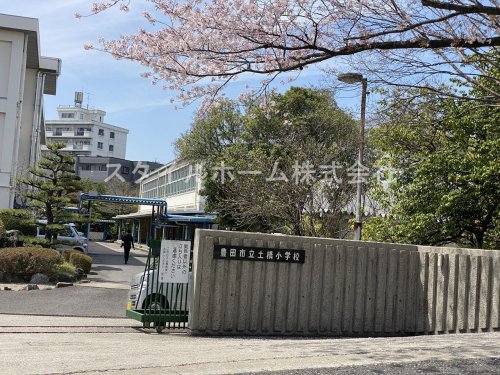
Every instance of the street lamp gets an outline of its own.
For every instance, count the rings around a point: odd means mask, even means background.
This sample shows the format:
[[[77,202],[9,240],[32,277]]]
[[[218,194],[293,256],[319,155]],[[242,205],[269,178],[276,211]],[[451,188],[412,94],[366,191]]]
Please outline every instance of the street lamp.
[[[350,72],[350,73],[339,74],[337,78],[340,81],[349,84],[361,83],[362,85],[361,107],[358,154],[357,177],[356,214],[354,232],[354,240],[361,240],[362,218],[361,212],[362,198],[362,186],[361,169],[363,164],[364,142],[365,115],[366,107],[367,85],[367,80],[362,74]]]

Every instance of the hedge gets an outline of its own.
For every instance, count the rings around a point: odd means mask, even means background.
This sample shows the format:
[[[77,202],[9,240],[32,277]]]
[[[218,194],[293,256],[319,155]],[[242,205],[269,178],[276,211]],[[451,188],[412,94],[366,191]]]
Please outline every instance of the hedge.
[[[82,254],[82,252],[78,250],[70,249],[64,249],[61,254],[65,261],[70,261],[71,254]]]
[[[76,268],[80,268],[87,274],[90,272],[92,264],[92,259],[90,256],[80,253],[82,252],[76,251],[72,251],[69,258],[69,262],[74,265],[75,265]]]
[[[21,247],[15,248],[5,248],[0,250],[0,271],[4,271],[11,275],[15,275],[23,278],[27,280],[31,278],[31,276],[37,273],[41,273],[45,274],[50,278],[54,277],[57,266],[63,262],[63,259],[56,250],[43,248]]]

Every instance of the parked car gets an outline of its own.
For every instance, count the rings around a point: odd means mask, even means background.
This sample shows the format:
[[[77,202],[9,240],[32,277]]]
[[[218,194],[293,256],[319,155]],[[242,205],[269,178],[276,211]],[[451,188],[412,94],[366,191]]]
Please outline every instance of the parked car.
[[[191,283],[192,273],[189,271],[189,284],[173,283],[164,283],[163,288],[159,289],[159,280],[157,280],[158,270],[150,270],[145,272],[136,274],[132,279],[130,283],[130,288],[128,296],[127,310],[141,310],[145,309],[156,310],[189,310],[192,292],[189,287]]]
[[[58,234],[57,239],[61,241],[67,241],[77,243],[73,247],[73,249],[81,251],[86,254],[88,253],[87,244],[87,238],[83,236],[81,232],[78,232],[74,223],[69,223],[64,225],[65,229],[62,233]],[[45,228],[40,225],[37,229],[36,238],[45,238]]]

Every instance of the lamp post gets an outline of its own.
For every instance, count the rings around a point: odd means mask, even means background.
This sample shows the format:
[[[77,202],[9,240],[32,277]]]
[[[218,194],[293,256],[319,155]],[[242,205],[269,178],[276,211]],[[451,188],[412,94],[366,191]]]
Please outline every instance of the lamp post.
[[[361,83],[362,87],[360,123],[359,136],[359,141],[357,167],[357,181],[356,206],[354,234],[354,240],[361,240],[362,218],[361,210],[362,202],[362,188],[361,168],[363,164],[364,142],[365,117],[366,107],[367,85],[367,79],[363,77],[363,75],[359,73],[344,73],[337,76],[339,81],[349,84]]]

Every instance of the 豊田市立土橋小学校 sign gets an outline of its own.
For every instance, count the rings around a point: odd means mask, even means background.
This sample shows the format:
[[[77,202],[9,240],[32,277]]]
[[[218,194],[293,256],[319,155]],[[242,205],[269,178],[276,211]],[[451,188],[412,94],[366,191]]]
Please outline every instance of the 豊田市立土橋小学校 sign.
[[[225,245],[214,245],[214,259],[244,260],[253,261],[275,262],[292,263],[304,263],[305,259],[305,250],[283,249],[276,249],[252,247]]]

